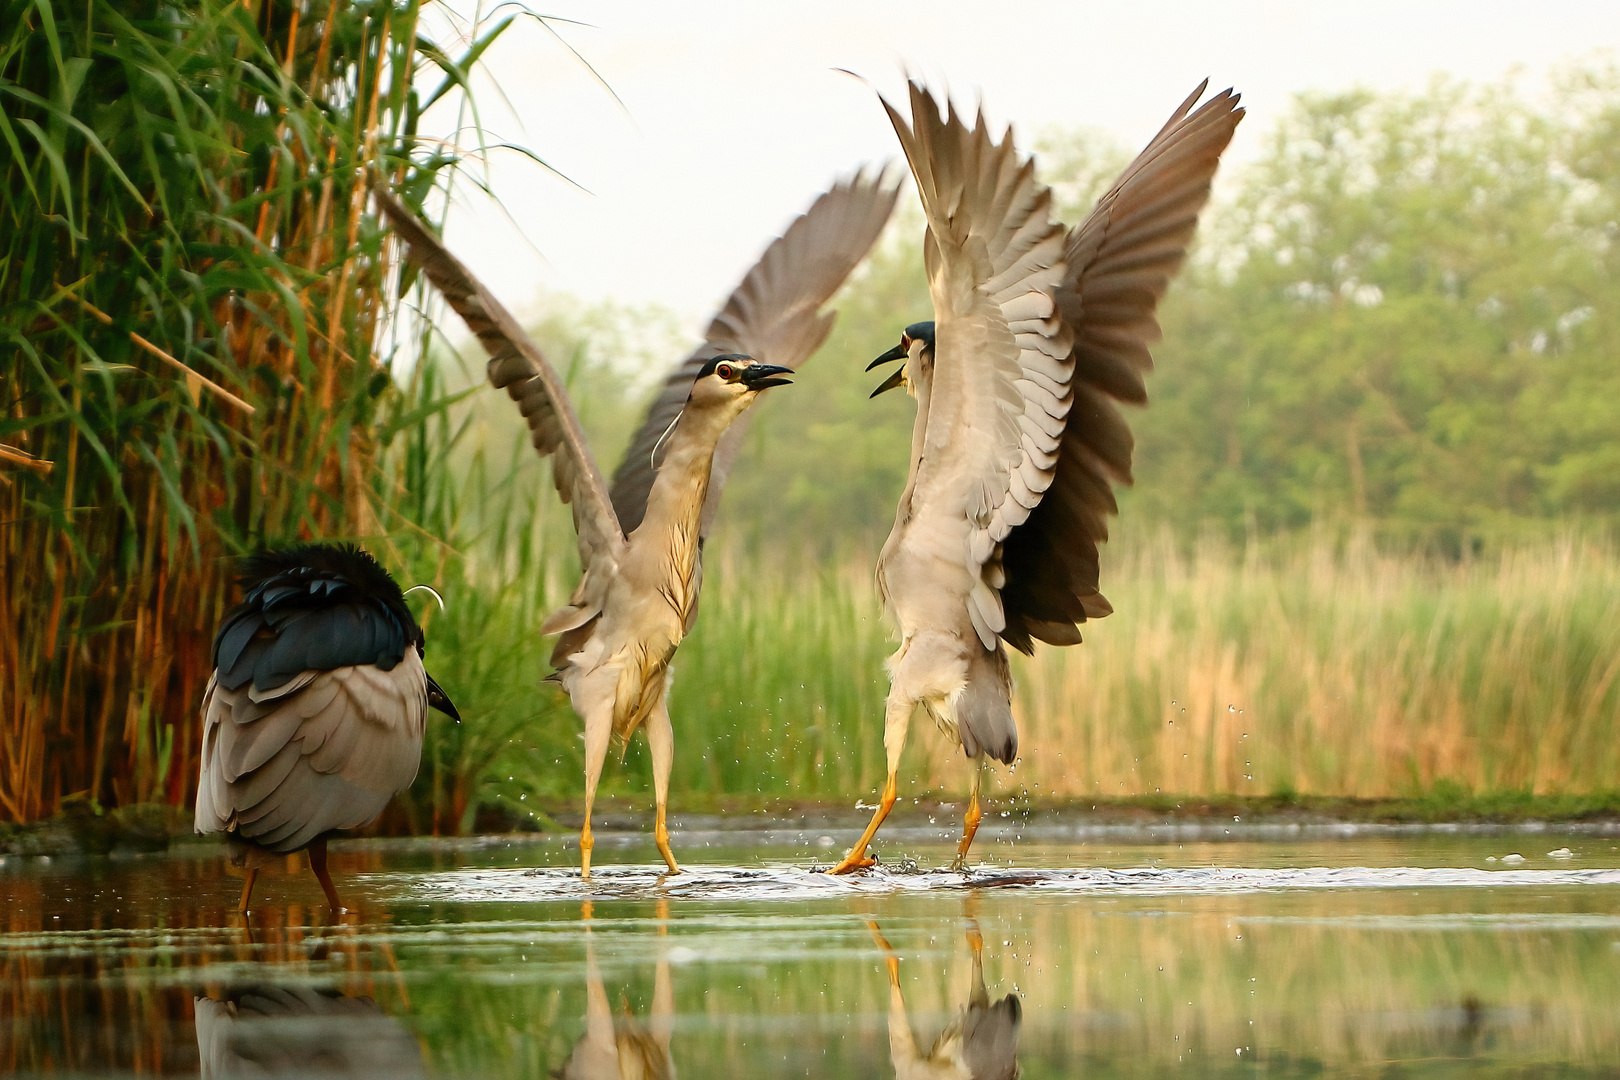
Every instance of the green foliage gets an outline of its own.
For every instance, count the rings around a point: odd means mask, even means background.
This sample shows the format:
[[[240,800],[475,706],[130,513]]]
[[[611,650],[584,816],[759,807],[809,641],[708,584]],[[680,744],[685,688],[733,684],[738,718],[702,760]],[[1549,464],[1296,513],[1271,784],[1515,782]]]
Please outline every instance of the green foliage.
[[[464,83],[463,63],[416,39],[419,0],[358,5],[210,0],[0,0],[0,458],[0,816],[28,821],[74,791],[107,803],[186,800],[196,769],[196,708],[208,675],[208,637],[231,596],[228,557],[261,543],[315,536],[379,537],[407,527],[376,489],[375,452],[414,417],[400,417],[379,343],[392,310],[383,300],[398,283],[364,193],[374,174],[385,174],[419,201],[457,159],[415,139],[421,105],[412,81]]]
[[[1263,529],[1292,529],[1318,517],[1369,520],[1388,538],[1425,541],[1452,552],[1569,516],[1613,522],[1620,502],[1620,374],[1612,360],[1620,346],[1614,221],[1620,214],[1620,168],[1612,148],[1620,116],[1620,70],[1572,71],[1544,105],[1526,99],[1512,83],[1479,89],[1438,81],[1425,94],[1304,96],[1275,128],[1261,160],[1240,174],[1236,203],[1213,214],[1200,261],[1172,292],[1151,407],[1138,421],[1140,486],[1124,512],[1189,527],[1207,519],[1240,533],[1248,516]]]
[[[1278,120],[1254,114],[1245,123],[1272,125],[1260,159],[1222,173],[1193,258],[1160,309],[1164,328],[1147,410],[1129,412],[1137,440],[1137,487],[1122,494],[1122,529],[1149,535],[1166,523],[1189,541],[1208,523],[1232,536],[1298,529],[1315,520],[1364,522],[1399,548],[1419,542],[1453,554],[1487,543],[1546,533],[1548,524],[1571,517],[1612,524],[1620,498],[1620,318],[1616,220],[1620,218],[1620,69],[1566,71],[1545,100],[1528,97],[1513,83],[1478,88],[1439,81],[1422,94],[1303,96]],[[900,393],[865,401],[879,377],[861,375],[865,362],[894,343],[902,326],[931,313],[920,261],[921,220],[914,209],[898,214],[879,251],[836,301],[841,317],[831,340],[792,389],[763,402],[726,496],[726,521],[767,547],[811,541],[823,550],[886,535],[902,480],[913,407]],[[1077,224],[1128,156],[1103,136],[1083,130],[1048,132],[1037,144],[1041,178],[1053,186],[1062,220]]]

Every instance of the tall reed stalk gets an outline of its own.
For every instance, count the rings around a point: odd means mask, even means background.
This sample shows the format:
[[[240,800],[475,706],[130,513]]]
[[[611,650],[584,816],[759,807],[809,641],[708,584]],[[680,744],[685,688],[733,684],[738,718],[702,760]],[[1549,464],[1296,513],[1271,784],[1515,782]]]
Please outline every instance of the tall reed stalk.
[[[380,345],[399,279],[366,198],[373,168],[419,199],[455,157],[415,139],[422,107],[465,82],[464,64],[419,38],[420,0],[250,0],[0,1],[0,428],[0,819],[36,819],[76,792],[101,803],[158,800],[184,805],[196,772],[196,707],[208,675],[209,633],[231,598],[229,557],[262,542],[314,537],[375,537],[403,526],[379,496],[375,463],[382,445],[418,417],[400,411]],[[419,96],[417,84],[439,67],[439,89]]]

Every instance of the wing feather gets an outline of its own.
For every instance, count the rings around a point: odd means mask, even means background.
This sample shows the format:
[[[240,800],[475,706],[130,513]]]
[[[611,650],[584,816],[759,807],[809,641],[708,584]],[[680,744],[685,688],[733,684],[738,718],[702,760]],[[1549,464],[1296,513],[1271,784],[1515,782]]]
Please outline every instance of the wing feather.
[[[529,424],[533,446],[542,457],[552,457],[554,481],[561,499],[571,507],[584,577],[575,600],[588,604],[598,602],[624,550],[624,536],[596,462],[592,456],[560,376],[503,305],[457,260],[415,215],[379,184],[372,192],[415,263],[475,333],[490,356],[487,372],[493,386],[507,391]]]
[[[1006,581],[1000,592],[1007,624],[1000,634],[1010,645],[1029,653],[1036,639],[1060,646],[1079,642],[1078,623],[1111,611],[1099,588],[1098,544],[1107,539],[1107,518],[1118,510],[1111,486],[1132,483],[1133,438],[1117,403],[1145,404],[1145,374],[1153,367],[1149,345],[1160,337],[1155,308],[1184,259],[1221,156],[1243,114],[1236,94],[1224,90],[1193,111],[1208,82],[1195,89],[1065,242],[1065,276],[1055,296],[1063,317],[1073,332],[1073,403],[1063,426],[1052,483],[1025,523],[1009,532],[1000,554]]]
[[[721,353],[738,352],[772,364],[796,369],[823,344],[833,327],[835,314],[819,311],[869,251],[891,214],[900,188],[881,173],[871,176],[858,172],[819,196],[766,250],[712,320],[701,346],[669,372],[613,478],[610,496],[626,535],[640,525],[657,468],[652,459],[654,448],[682,410],[696,375],[708,360]],[[743,442],[751,411],[732,423],[717,447],[699,535],[708,536],[726,479]]]
[[[1050,484],[1071,400],[1073,338],[1056,304],[1055,291],[1065,276],[1065,230],[1051,219],[1051,192],[1037,182],[1032,161],[1018,154],[1010,134],[994,140],[981,113],[970,126],[949,104],[944,110],[919,83],[909,83],[911,124],[885,100],[884,104],[917,182],[929,231],[925,245],[936,324],[933,374],[921,457],[896,529],[960,531],[963,536],[962,558],[969,575],[968,615],[984,646],[990,649],[1005,625],[997,545],[1028,518]]]

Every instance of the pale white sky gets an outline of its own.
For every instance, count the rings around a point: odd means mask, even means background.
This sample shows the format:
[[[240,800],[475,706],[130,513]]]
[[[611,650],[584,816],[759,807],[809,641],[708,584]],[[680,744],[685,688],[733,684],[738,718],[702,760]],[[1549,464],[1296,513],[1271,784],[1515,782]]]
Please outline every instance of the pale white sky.
[[[1180,99],[1207,74],[1213,89],[1235,86],[1249,111],[1228,160],[1254,155],[1264,131],[1300,90],[1420,88],[1437,72],[1485,82],[1522,67],[1532,89],[1551,64],[1620,50],[1620,4],[1616,0],[1267,2],[1256,0],[1205,2],[898,3],[885,0],[732,3],[641,0],[531,0],[537,10],[590,25],[557,25],[557,32],[595,67],[623,101],[622,108],[550,34],[527,22],[514,26],[484,59],[511,104],[481,84],[482,121],[495,137],[529,147],[585,189],[575,189],[514,152],[497,152],[489,175],[511,218],[468,187],[450,217],[450,245],[519,313],[537,315],[547,290],[635,303],[656,301],[674,309],[694,335],[768,241],[837,176],[865,163],[898,158],[898,145],[870,88],[831,69],[848,67],[897,100],[908,69],[967,103],[981,99],[994,122],[1013,122],[1023,146],[1049,125],[1102,127],[1133,149],[1149,138]],[[423,126],[448,136],[458,118],[441,108]]]

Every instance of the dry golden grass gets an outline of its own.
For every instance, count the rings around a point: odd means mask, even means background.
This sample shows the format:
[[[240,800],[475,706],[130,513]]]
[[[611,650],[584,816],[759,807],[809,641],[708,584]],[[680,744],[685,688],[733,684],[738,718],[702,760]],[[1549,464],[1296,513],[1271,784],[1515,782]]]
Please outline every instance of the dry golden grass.
[[[1241,557],[1206,542],[1188,556],[1166,540],[1114,558],[1106,568],[1106,591],[1118,611],[1086,630],[1085,645],[1047,650],[1016,668],[1023,754],[1015,779],[1048,796],[1289,793],[1369,797],[1408,795],[1446,782],[1476,791],[1589,792],[1613,789],[1618,758],[1613,734],[1620,709],[1620,559],[1608,544],[1568,538],[1461,564],[1379,554],[1367,542],[1310,542]]]

